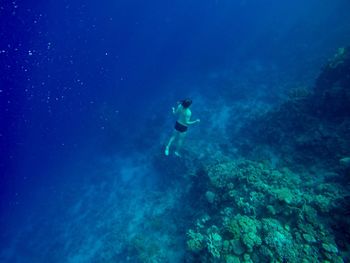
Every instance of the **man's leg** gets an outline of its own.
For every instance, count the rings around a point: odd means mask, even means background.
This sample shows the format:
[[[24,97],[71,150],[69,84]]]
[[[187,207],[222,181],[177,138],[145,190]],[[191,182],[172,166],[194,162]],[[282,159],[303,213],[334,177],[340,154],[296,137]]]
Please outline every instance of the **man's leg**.
[[[175,130],[174,132],[169,140],[168,144],[166,146],[165,151],[165,155],[168,156],[169,154],[169,150],[171,145],[176,138],[176,136],[177,132]]]
[[[185,138],[186,132],[182,132],[184,133],[179,133],[179,138],[177,142],[176,150],[175,151],[175,155],[180,157],[181,155],[179,151],[181,150],[184,138]]]

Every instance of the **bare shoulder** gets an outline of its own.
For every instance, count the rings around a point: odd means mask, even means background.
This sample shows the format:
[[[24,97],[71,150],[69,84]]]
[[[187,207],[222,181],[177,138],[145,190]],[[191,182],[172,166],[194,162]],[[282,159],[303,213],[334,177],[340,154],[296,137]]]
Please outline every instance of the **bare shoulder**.
[[[179,104],[176,109],[175,111],[176,113],[180,112],[182,107],[181,104]]]

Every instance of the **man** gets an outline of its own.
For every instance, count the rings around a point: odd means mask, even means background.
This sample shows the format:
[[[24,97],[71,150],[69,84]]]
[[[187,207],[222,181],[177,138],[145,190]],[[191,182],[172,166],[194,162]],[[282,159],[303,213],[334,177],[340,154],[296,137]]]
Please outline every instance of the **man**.
[[[189,125],[195,124],[200,122],[199,118],[191,122],[191,110],[188,108],[192,105],[192,100],[190,99],[186,99],[179,102],[176,110],[173,106],[172,111],[174,115],[178,115],[178,118],[175,124],[174,129],[175,129],[165,149],[165,155],[168,157],[171,144],[177,139],[177,143],[175,152],[174,152],[176,156],[181,156],[179,152],[179,151],[181,147]]]

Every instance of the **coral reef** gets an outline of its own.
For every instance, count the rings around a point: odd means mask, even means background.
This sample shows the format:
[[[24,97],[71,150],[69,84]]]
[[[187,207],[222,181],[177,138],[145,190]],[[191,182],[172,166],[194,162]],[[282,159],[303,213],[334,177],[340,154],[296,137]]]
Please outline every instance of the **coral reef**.
[[[202,201],[209,203],[205,212],[210,213],[210,217],[197,219],[197,223],[188,232],[187,246],[192,253],[197,253],[203,262],[211,257],[216,262],[270,262],[276,260],[280,262],[300,262],[300,258],[307,262],[313,262],[332,259],[336,262],[342,262],[338,246],[335,242],[333,232],[329,225],[329,213],[335,206],[336,200],[343,198],[346,194],[346,188],[338,184],[335,188],[323,183],[316,189],[312,188],[313,178],[310,174],[299,175],[285,168],[276,169],[266,164],[244,160],[235,161],[220,163],[206,167],[207,189],[217,196],[218,202],[208,202],[205,197]],[[217,178],[221,178],[219,184]]]
[[[341,262],[349,261],[350,215],[349,199],[350,129],[350,48],[341,48],[326,65],[317,79],[313,91],[302,88],[292,91],[287,101],[275,109],[257,116],[241,127],[241,130],[232,134],[233,142],[231,147],[239,149],[235,159],[226,155],[217,156],[214,162],[203,162],[201,174],[201,189],[202,198],[198,199],[200,209],[198,214],[207,215],[205,220],[200,217],[194,220],[188,233],[188,247],[190,256],[200,262]],[[193,248],[192,243],[200,237],[201,243]]]

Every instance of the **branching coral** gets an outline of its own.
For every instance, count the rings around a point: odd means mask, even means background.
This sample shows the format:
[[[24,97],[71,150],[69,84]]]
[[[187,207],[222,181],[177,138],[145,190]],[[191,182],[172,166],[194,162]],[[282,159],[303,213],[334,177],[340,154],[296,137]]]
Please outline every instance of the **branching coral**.
[[[187,241],[187,246],[191,251],[196,252],[200,251],[201,250],[205,247],[204,238],[204,237],[201,233],[195,232],[194,231],[190,229],[187,233],[188,240]]]
[[[300,258],[312,262],[322,259],[328,259],[332,256],[338,256],[339,250],[331,239],[332,235],[326,227],[322,217],[332,206],[334,199],[342,195],[345,190],[335,190],[328,184],[320,184],[315,188],[311,176],[303,174],[299,175],[284,167],[280,169],[272,168],[268,164],[249,161],[226,161],[214,165],[208,168],[208,186],[203,193],[203,200],[207,200],[204,207],[208,207],[207,201],[215,205],[202,212],[210,215],[210,226],[206,223],[196,225],[198,233],[187,234],[193,238],[187,242],[188,247],[192,247],[191,251],[200,251],[216,261],[225,260],[244,260],[244,256],[255,262],[260,255],[265,261],[273,261],[300,262]],[[274,218],[266,218],[267,214]]]
[[[295,261],[298,257],[297,247],[294,245],[294,241],[292,236],[288,229],[289,228],[283,228],[279,222],[279,221],[272,219],[263,219],[262,222],[263,222],[264,242],[269,247],[273,250],[280,259],[281,260],[288,260],[292,262],[298,262]]]
[[[259,221],[253,218],[247,216],[237,215],[226,225],[226,229],[232,234],[235,239],[240,239],[245,246],[247,247],[248,251],[252,251],[254,246],[260,246],[262,242],[258,232],[260,230],[261,226]]]
[[[283,187],[285,188],[277,189],[274,191],[278,200],[287,204],[291,204],[293,199],[293,195],[290,189]]]
[[[220,252],[222,248],[222,237],[217,233],[211,233],[208,235],[207,242],[207,248],[210,254],[215,258],[220,258],[221,253]]]

